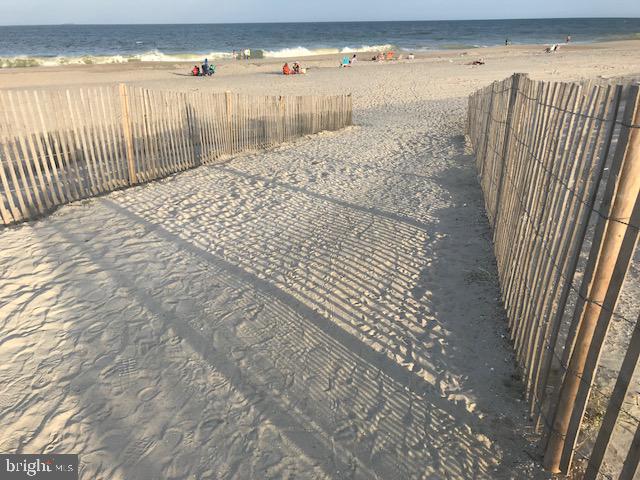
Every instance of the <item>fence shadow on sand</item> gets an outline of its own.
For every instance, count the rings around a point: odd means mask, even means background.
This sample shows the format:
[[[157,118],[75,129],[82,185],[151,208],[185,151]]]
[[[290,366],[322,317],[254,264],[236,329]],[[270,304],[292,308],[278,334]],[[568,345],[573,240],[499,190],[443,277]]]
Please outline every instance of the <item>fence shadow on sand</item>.
[[[52,258],[78,258],[101,274],[94,278],[128,300],[131,308],[98,329],[91,311],[86,325],[74,324],[68,334],[82,336],[93,327],[94,337],[85,342],[92,356],[106,355],[120,341],[119,352],[105,367],[98,362],[85,375],[102,379],[97,388],[69,391],[83,408],[94,411],[103,439],[101,447],[125,473],[154,472],[159,479],[179,470],[205,478],[221,474],[220,458],[230,457],[237,438],[253,435],[245,427],[248,420],[271,425],[321,471],[335,478],[495,478],[514,474],[512,452],[528,448],[509,420],[485,419],[481,413],[505,394],[517,397],[518,391],[501,385],[501,379],[478,379],[479,370],[490,368],[472,360],[488,349],[487,359],[505,364],[499,338],[493,345],[474,345],[473,331],[495,326],[495,311],[465,312],[465,298],[499,294],[493,281],[469,282],[469,242],[487,243],[489,228],[476,210],[449,207],[433,211],[437,220],[427,222],[395,213],[392,205],[366,206],[349,203],[347,192],[339,199],[247,172],[228,164],[194,170],[176,178],[94,201],[94,207],[71,219],[53,218],[56,235],[64,241],[44,247]],[[453,167],[437,170],[430,179],[416,177],[417,182],[435,181],[450,189],[456,203],[481,202],[470,158],[463,155],[462,139],[451,139],[458,154]],[[167,438],[171,432],[195,432],[192,442],[152,444],[152,434],[125,426],[168,416],[162,435]],[[496,382],[496,392],[473,387],[473,404],[452,386],[469,378],[474,382]],[[253,459],[261,454],[252,448],[241,456]],[[226,400],[229,391],[242,398],[234,403]],[[451,290],[449,282],[463,282],[464,288]],[[95,468],[89,457],[84,466],[87,472]],[[108,331],[115,340],[110,343],[101,335]],[[115,437],[108,432],[113,426],[120,432]]]

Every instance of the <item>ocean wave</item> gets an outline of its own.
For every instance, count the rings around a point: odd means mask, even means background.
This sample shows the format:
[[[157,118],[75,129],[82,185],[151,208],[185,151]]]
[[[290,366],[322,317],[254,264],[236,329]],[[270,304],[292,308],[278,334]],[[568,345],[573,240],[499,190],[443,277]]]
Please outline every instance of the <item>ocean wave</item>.
[[[157,50],[151,50],[143,53],[127,55],[93,55],[48,57],[38,56],[27,56],[23,55],[10,57],[0,57],[0,68],[45,67],[52,67],[70,65],[115,64],[120,64],[134,62],[187,62],[200,63],[205,57],[211,60],[222,59],[229,59],[233,57],[232,52],[211,52],[207,54],[197,53],[175,53],[167,54]],[[386,51],[396,49],[394,45],[386,44],[384,45],[364,45],[360,47],[328,48],[310,49],[303,47],[284,48],[279,50],[266,50],[252,49],[252,58],[275,58],[298,57],[378,51]]]
[[[436,44],[429,46],[422,46],[414,49],[411,51],[418,52],[431,52],[445,50],[462,50],[480,48],[483,46],[477,44],[459,43],[444,43],[442,44]]]
[[[265,58],[277,58],[300,57],[323,55],[365,52],[371,52],[386,51],[395,49],[394,45],[386,44],[384,45],[363,45],[360,47],[355,48],[351,47],[335,48],[329,48],[309,49],[301,46],[297,47],[280,49],[281,50],[263,50],[262,52]]]
[[[140,54],[124,55],[104,55],[62,56],[52,57],[30,56],[19,56],[0,58],[0,68],[11,68],[34,67],[40,66],[47,67],[52,67],[68,65],[116,64],[120,64],[134,62],[190,62],[199,63],[205,58],[212,60],[232,57],[232,53],[222,52],[211,52],[207,54],[186,53],[182,54],[166,54],[157,50],[152,50]]]

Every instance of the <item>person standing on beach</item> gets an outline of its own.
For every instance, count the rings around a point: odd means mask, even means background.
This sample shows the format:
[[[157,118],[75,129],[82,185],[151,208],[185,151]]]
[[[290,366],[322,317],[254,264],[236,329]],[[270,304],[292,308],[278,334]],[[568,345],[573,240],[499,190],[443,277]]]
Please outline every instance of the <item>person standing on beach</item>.
[[[571,35],[567,35],[566,38],[566,42],[567,44],[571,42]]]

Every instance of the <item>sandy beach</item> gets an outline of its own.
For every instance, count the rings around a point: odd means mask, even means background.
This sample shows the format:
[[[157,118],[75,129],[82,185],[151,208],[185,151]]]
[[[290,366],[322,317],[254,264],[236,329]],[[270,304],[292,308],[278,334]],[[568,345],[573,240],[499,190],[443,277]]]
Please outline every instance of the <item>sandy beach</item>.
[[[476,89],[518,71],[539,80],[640,80],[640,40],[586,45],[562,45],[558,53],[544,54],[542,45],[443,51],[417,55],[417,59],[377,63],[364,53],[352,68],[338,68],[339,56],[296,58],[309,68],[307,75],[285,77],[279,74],[284,59],[218,62],[214,78],[189,77],[189,64],[149,63],[0,69],[0,88],[51,88],[124,82],[153,88],[291,95],[353,93],[354,127],[311,136],[265,151],[239,155],[220,165],[204,166],[155,182],[68,205],[41,220],[0,229],[0,451],[79,453],[82,479],[415,478],[546,478],[523,400],[502,308],[489,229],[473,160],[465,143],[466,96]],[[631,276],[640,284],[637,261]],[[633,285],[624,295],[637,298]],[[467,65],[480,57],[485,65]]]
[[[178,89],[223,89],[248,93],[289,94],[351,92],[358,97],[361,106],[377,101],[398,103],[413,99],[438,99],[466,96],[479,87],[517,72],[529,73],[532,78],[550,80],[577,80],[587,78],[597,78],[604,80],[620,77],[638,78],[640,67],[639,40],[584,44],[562,44],[555,54],[544,54],[545,45],[520,45],[418,53],[413,61],[407,59],[408,52],[399,52],[405,59],[395,62],[372,62],[371,58],[378,52],[358,53],[359,63],[346,71],[337,68],[343,55],[316,56],[251,60],[223,60],[211,62],[218,66],[215,78],[190,78],[191,63],[136,62],[106,65],[73,65],[58,67],[9,68],[0,69],[0,88],[53,87],[71,85],[92,85],[104,83],[124,82],[152,87]],[[310,69],[307,76],[283,78],[280,74],[283,63],[297,60]],[[381,100],[382,90],[391,79],[396,93]],[[467,64],[478,59],[483,59],[486,65],[472,66]]]

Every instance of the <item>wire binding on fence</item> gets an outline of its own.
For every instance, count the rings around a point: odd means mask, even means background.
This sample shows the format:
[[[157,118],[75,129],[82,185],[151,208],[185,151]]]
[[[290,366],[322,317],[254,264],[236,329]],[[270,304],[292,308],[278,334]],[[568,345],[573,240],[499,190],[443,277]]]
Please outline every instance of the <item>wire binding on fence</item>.
[[[581,421],[590,390],[606,397],[608,393],[593,383],[598,361],[587,360],[584,342],[576,360],[577,338],[584,334],[581,325],[583,315],[589,315],[590,328],[600,328],[600,321],[618,320],[631,327],[635,337],[640,330],[640,320],[634,321],[616,311],[615,305],[623,281],[603,278],[599,270],[623,273],[632,257],[632,241],[638,238],[637,212],[622,198],[634,197],[632,175],[617,181],[617,176],[640,169],[637,135],[640,99],[637,86],[628,90],[624,114],[618,117],[622,88],[594,86],[580,97],[570,84],[554,84],[548,87],[517,75],[501,83],[496,82],[470,97],[467,127],[475,151],[489,219],[493,229],[501,281],[507,284],[505,303],[518,360],[528,372],[527,387],[535,415],[541,420],[553,439],[547,447],[546,466],[556,469],[558,444],[561,448],[563,469],[569,469],[572,454],[589,461],[575,446],[581,423],[561,424],[562,431],[557,430],[544,411],[548,374],[552,360],[559,365],[563,387],[568,384],[579,385],[580,397],[568,398],[563,391],[554,401],[568,401],[561,413],[552,406],[550,410],[562,421]],[[598,471],[612,431],[611,422],[622,415],[640,425],[640,418],[622,405],[629,380],[620,373],[614,390],[619,389],[595,463],[589,463],[589,475],[611,478]],[[591,241],[589,275],[598,275],[600,293],[604,285],[606,293],[602,301],[592,298],[592,279],[578,288],[574,283],[578,257],[585,245],[588,226],[595,216],[597,220],[598,238]],[[573,292],[578,302],[564,353],[557,352],[562,316],[566,311],[569,292]],[[617,146],[615,157],[629,166],[609,173],[605,197],[596,194],[612,142]],[[603,267],[598,249],[605,242],[618,242],[624,253]],[[580,218],[581,233],[574,237],[578,224],[560,229],[551,227],[553,222],[572,222],[571,217]],[[594,189],[587,186],[596,164],[599,172]],[[506,193],[509,210],[505,220],[500,203]],[[579,169],[564,167],[556,162],[575,162],[580,161]],[[552,191],[566,200],[547,202],[546,198]],[[625,475],[629,475],[628,460],[639,456],[630,449],[625,466]],[[505,168],[511,162],[511,155],[516,155],[517,169]],[[619,184],[627,193],[613,201]],[[614,137],[614,127],[626,128],[626,133]],[[514,262],[525,262],[514,272],[507,270]],[[517,238],[506,234],[508,228],[517,228]],[[600,330],[597,342],[604,342],[606,330]],[[529,178],[535,178],[535,190],[526,184]],[[528,202],[541,202],[532,212]],[[583,120],[573,130],[571,126],[576,118]],[[558,149],[566,128],[562,153]],[[504,255],[509,264],[502,265],[500,255]],[[540,294],[546,296],[542,302],[534,298]],[[636,358],[629,345],[629,359]],[[533,162],[535,167],[524,167],[527,161]],[[569,243],[557,235],[569,236]],[[603,345],[597,344],[594,351],[599,352]],[[540,362],[545,364],[540,378]],[[594,346],[588,343],[588,356]],[[629,146],[633,137],[636,147]],[[602,115],[593,113],[595,107]]]

